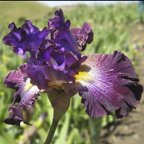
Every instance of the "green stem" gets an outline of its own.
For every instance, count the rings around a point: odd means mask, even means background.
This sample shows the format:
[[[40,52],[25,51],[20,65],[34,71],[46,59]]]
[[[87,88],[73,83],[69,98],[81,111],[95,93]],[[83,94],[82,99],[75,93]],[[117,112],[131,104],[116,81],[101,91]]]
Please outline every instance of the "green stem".
[[[54,135],[55,131],[57,127],[58,123],[61,119],[64,114],[68,109],[70,102],[70,98],[69,94],[68,96],[66,92],[62,92],[57,90],[53,90],[49,91],[48,95],[49,95],[48,97],[50,101],[53,108],[53,118],[52,125],[51,125],[49,133],[46,140],[44,144],[50,144]]]
[[[44,144],[50,144],[54,135],[56,129],[58,124],[59,120],[56,120],[53,118],[52,124],[50,128],[50,130],[48,134],[47,138]]]

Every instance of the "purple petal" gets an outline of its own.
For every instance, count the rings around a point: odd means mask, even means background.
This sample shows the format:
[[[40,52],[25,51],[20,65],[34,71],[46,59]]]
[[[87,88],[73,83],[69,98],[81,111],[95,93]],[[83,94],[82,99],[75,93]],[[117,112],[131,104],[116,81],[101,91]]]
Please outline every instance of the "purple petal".
[[[72,52],[79,57],[80,55],[80,54],[77,50],[77,45],[76,40],[69,30],[65,29],[66,28],[63,28],[59,29],[55,35],[55,37],[54,42],[60,45],[62,46],[60,47],[62,47],[66,50]]]
[[[32,84],[30,78],[26,77],[28,78],[24,80],[26,81],[23,81],[22,85],[17,89],[14,95],[14,100],[13,104],[14,104],[18,103],[19,107],[32,107],[34,104],[38,96],[40,91],[37,86]]]
[[[49,20],[48,23],[48,28],[51,32],[51,39],[54,43],[58,44],[62,47],[67,51],[73,52],[73,53],[79,57],[80,57],[80,53],[78,52],[77,47],[78,47],[76,39],[71,32],[69,28],[70,28],[70,22],[69,20],[65,21],[63,13],[63,12],[61,9],[55,12],[55,17]]]
[[[17,28],[14,23],[9,24],[9,28],[11,31],[3,38],[3,42],[7,45],[12,46],[15,53],[22,54],[22,55],[25,54],[26,51],[28,51],[32,54],[30,55],[35,55],[39,46],[41,43],[45,38],[48,34],[48,30],[45,28],[41,31],[35,26],[33,25],[31,21],[27,20],[22,26],[23,27]]]
[[[20,123],[23,122],[26,124],[30,125],[28,122],[24,121],[23,114],[22,116],[22,111],[21,107],[17,106],[11,106],[9,109],[10,113],[9,117],[5,119],[4,120],[5,123],[11,125],[15,125],[20,126]]]
[[[11,106],[9,109],[10,113],[10,116],[3,121],[7,124],[20,126],[20,124],[23,120],[23,118],[20,108],[15,106]]]
[[[37,63],[36,60],[32,60],[36,62],[35,64],[38,65],[40,65],[42,66],[46,65],[51,68],[59,71],[63,71],[66,75],[66,73],[73,74],[78,71],[79,68],[84,59],[83,58],[79,52],[75,53],[77,51],[69,51],[68,49],[64,49],[66,48],[60,45],[62,44],[55,43],[55,44],[50,42],[47,40],[45,40],[42,44],[42,48],[39,49],[39,52],[37,56]],[[76,66],[74,69],[74,65]],[[33,61],[32,63],[34,63]],[[41,61],[41,64],[40,63]]]
[[[6,77],[5,82],[6,85],[12,88],[15,88],[16,90],[16,92],[14,94],[14,98],[12,106],[10,108],[10,116],[4,121],[9,124],[14,124],[19,125],[21,121],[24,121],[23,118],[21,111],[25,109],[23,108],[28,108],[33,106],[38,96],[40,91],[37,86],[32,84],[30,78],[26,75],[28,74],[23,73],[23,67],[26,67],[26,65],[22,65],[18,70],[10,72],[8,76]]]
[[[87,44],[90,44],[93,40],[93,32],[89,24],[85,23],[84,23],[83,27],[81,29],[79,28],[75,28],[71,29],[72,34],[73,34],[77,41],[78,46],[80,47],[77,49],[82,51],[85,50]]]
[[[15,71],[14,70],[9,73],[6,77],[4,83],[4,85],[5,83],[7,87],[15,88],[19,87],[23,84],[24,80],[27,76],[26,74],[22,73],[21,69],[19,69]]]
[[[122,117],[127,116],[130,111],[136,106],[139,101],[141,97],[141,94],[143,90],[142,86],[141,86],[130,61],[125,55],[120,52],[117,51],[112,54],[104,54],[106,55],[98,54],[89,56],[87,60],[83,63],[83,65],[80,70],[80,72],[76,77],[77,81],[81,83],[81,85],[85,87],[84,92],[83,89],[79,90],[80,94],[82,97],[82,102],[85,105],[87,113],[92,117],[100,117],[104,115],[110,114],[114,111],[116,112],[116,116],[118,117]]]
[[[60,9],[55,12],[55,17],[51,19],[48,20],[48,28],[51,30],[55,30],[61,27],[62,26],[69,28],[70,26],[70,22],[68,21],[65,22],[64,15],[62,9]]]

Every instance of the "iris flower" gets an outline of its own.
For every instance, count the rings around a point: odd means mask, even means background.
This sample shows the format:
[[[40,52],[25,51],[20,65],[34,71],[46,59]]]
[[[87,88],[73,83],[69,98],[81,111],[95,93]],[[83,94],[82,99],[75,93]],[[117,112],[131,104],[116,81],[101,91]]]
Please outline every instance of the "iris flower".
[[[80,53],[85,50],[88,44],[90,44],[93,40],[93,32],[90,25],[87,23],[83,24],[82,28],[71,28],[71,24],[69,20],[64,19],[63,11],[60,9],[55,12],[55,16],[48,20],[48,25],[41,30],[38,27],[34,26],[30,20],[25,21],[21,27],[17,27],[14,23],[9,24],[10,32],[3,38],[3,42],[7,45],[11,46],[15,54],[26,56],[27,51],[30,55],[28,60],[16,70],[11,71],[5,78],[4,84],[8,87],[15,89],[15,92],[13,98],[13,102],[9,109],[10,113],[10,116],[4,120],[8,124],[14,124],[19,126],[21,122],[29,123],[24,120],[22,112],[27,108],[32,107],[41,93],[47,93],[50,101],[54,110],[54,115],[52,127],[46,143],[50,143],[53,134],[58,122],[66,111],[68,109],[71,97],[78,93],[82,98],[82,102],[89,116],[95,118],[100,117],[114,113],[117,118],[121,118],[127,116],[136,106],[139,103],[143,89],[132,65],[128,57],[119,51],[115,51],[111,54],[95,54],[87,56]]]

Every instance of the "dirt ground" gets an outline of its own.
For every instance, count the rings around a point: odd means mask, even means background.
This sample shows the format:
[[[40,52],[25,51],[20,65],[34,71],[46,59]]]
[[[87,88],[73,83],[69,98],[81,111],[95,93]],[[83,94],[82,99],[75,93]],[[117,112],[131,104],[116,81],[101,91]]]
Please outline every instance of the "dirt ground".
[[[140,103],[134,111],[130,113],[130,115],[126,118],[120,119],[104,128],[101,133],[100,143],[98,144],[144,144],[144,92]],[[135,57],[138,62],[137,66],[135,68],[136,72],[138,73],[141,84],[144,86],[144,46],[143,46],[139,49],[138,50],[139,52]],[[143,30],[144,30],[144,24],[143,26]],[[144,36],[144,32],[143,31],[143,36]],[[143,42],[144,44],[144,40],[143,38]]]

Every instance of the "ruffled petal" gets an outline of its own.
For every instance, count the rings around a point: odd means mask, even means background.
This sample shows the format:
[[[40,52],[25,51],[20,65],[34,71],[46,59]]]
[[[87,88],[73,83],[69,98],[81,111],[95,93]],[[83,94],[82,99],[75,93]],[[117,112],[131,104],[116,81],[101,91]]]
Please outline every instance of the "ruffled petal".
[[[10,114],[8,118],[4,119],[4,122],[7,124],[11,125],[15,125],[20,126],[21,122],[25,122],[23,123],[30,125],[27,121],[24,120],[22,112],[22,108],[18,106],[12,105],[14,106],[10,106],[9,110]]]
[[[80,56],[79,50],[80,51],[85,49],[87,44],[90,44],[93,40],[93,32],[89,24],[85,23],[84,24],[82,27],[83,28],[76,28],[70,29],[70,22],[69,20],[65,21],[63,13],[64,12],[60,9],[55,12],[55,17],[49,20],[48,23],[48,28],[51,32],[51,40],[53,40],[55,44],[56,43],[60,45],[66,50],[67,50],[74,53],[77,57],[81,57]]]
[[[10,116],[3,121],[7,124],[20,126],[20,124],[23,120],[23,116],[19,107],[13,106],[12,105],[9,109],[10,113]]]
[[[35,60],[31,60],[33,61],[32,63],[38,66],[50,67],[55,70],[60,71],[67,75],[71,75],[71,76],[75,74],[78,70],[81,64],[86,58],[86,56],[81,56],[81,55],[78,51],[79,55],[79,56],[72,51],[68,51],[66,48],[61,45],[57,43],[52,43],[48,40],[46,40],[42,43],[42,47],[39,50],[39,52],[37,56],[37,61]]]
[[[4,83],[7,87],[16,88],[20,87],[23,83],[25,79],[27,76],[26,74],[21,71],[21,69],[17,69],[19,70],[14,71],[16,70],[11,71],[6,77]]]
[[[83,27],[81,29],[79,28],[75,28],[71,29],[72,34],[73,34],[77,41],[78,49],[80,51],[86,50],[85,49],[88,43],[89,45],[93,40],[93,32],[89,24],[88,23],[84,23]]]
[[[12,107],[11,105],[9,109],[10,111],[10,116],[4,121],[9,124],[14,124],[19,125],[21,121],[25,121],[23,120],[22,111],[23,110],[27,108],[33,107],[34,104],[36,100],[39,95],[40,91],[38,87],[37,86],[32,84],[30,79],[26,73],[23,73],[22,68],[26,65],[22,65],[18,70],[10,72],[6,78],[5,80],[5,84],[9,87],[14,88],[16,89],[16,93],[15,91],[13,101]]]
[[[115,113],[118,118],[121,117],[127,116],[130,111],[139,103],[143,89],[143,87],[139,84],[139,80],[135,72],[129,59],[123,54],[120,52],[116,51],[112,54],[104,54],[106,55],[98,54],[89,56],[88,58],[83,64],[79,72],[80,73],[76,75],[76,78],[77,82],[81,83],[81,87],[79,88],[79,92],[82,97],[82,103],[84,103],[87,113],[92,117],[99,117],[110,114],[115,111]]]
[[[69,20],[65,21],[63,11],[60,9],[55,12],[55,17],[51,19],[49,19],[48,24],[48,29],[50,30],[51,34],[51,38],[50,38],[54,43],[59,45],[65,49],[67,51],[73,52],[75,55],[80,56],[80,54],[77,50],[77,45],[75,37],[73,36],[70,30],[70,22]]]
[[[58,29],[62,26],[69,28],[70,26],[70,22],[68,21],[65,22],[64,15],[62,9],[58,9],[60,10],[55,11],[55,17],[48,20],[48,27],[50,30],[54,30],[54,32],[57,28]]]
[[[25,54],[26,51],[29,51],[32,56],[36,55],[38,48],[41,43],[45,38],[48,34],[48,30],[45,28],[41,31],[35,26],[34,26],[30,20],[27,20],[22,26],[22,27],[17,28],[15,24],[13,23],[9,24],[9,29],[11,30],[3,39],[3,41],[5,44],[13,47],[13,51],[18,54],[22,55]]]

